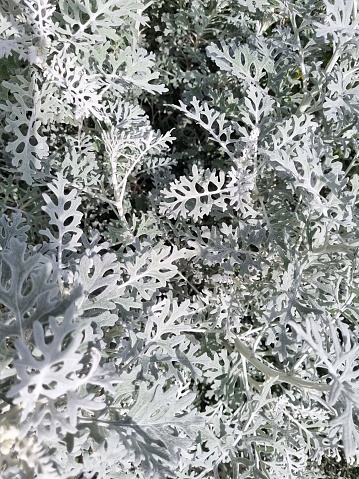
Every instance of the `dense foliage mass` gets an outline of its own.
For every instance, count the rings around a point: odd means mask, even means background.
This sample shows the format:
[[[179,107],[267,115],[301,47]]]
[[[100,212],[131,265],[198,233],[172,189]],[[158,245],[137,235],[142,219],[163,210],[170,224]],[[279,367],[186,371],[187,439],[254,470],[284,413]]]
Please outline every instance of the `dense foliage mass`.
[[[149,4],[134,0],[1,0],[0,9],[0,470],[2,479],[191,479],[259,479],[356,477],[359,458],[359,177],[357,173],[359,138],[359,16],[357,0],[157,0]]]

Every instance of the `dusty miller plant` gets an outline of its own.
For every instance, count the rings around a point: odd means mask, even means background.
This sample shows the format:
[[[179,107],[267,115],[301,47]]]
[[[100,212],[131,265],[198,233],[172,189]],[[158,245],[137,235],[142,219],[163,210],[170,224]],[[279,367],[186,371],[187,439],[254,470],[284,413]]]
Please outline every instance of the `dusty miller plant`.
[[[1,151],[0,176],[0,477],[7,478],[281,478],[323,478],[327,462],[344,460],[353,468],[359,460],[358,401],[358,191],[358,14],[356,1],[182,1],[145,3],[123,0],[50,1],[46,0],[2,1],[0,8],[0,93]]]

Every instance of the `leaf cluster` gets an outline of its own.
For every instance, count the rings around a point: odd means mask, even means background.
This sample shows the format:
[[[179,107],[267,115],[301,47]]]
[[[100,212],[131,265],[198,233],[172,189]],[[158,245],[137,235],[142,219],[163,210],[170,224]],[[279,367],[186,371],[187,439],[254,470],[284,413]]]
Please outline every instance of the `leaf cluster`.
[[[260,0],[159,1],[148,4],[135,0],[87,0],[83,2],[43,0],[5,1],[1,4],[0,53],[0,410],[0,469],[2,478],[246,479],[321,478],[340,477],[355,477],[359,461],[358,340],[359,243],[358,228],[358,8],[355,0]]]

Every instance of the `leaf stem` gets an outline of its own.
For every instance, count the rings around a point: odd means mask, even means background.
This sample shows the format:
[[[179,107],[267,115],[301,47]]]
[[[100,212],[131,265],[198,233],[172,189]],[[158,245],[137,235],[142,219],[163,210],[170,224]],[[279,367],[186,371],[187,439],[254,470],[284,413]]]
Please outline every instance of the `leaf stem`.
[[[262,372],[265,376],[273,378],[277,378],[278,382],[284,382],[296,386],[321,392],[330,392],[330,386],[326,384],[316,383],[316,382],[304,380],[295,376],[290,375],[271,368],[263,363],[255,357],[253,352],[242,343],[238,338],[234,338],[235,346],[236,350],[244,357],[254,366]]]

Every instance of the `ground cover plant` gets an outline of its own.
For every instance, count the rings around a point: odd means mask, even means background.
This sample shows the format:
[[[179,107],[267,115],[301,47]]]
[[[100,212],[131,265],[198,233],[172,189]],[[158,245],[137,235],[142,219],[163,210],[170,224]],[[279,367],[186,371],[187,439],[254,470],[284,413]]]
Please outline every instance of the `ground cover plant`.
[[[143,1],[113,0],[2,0],[0,7],[0,467],[2,478],[166,479],[173,478],[257,479],[357,477],[359,454],[359,364],[358,151],[359,71],[358,8],[356,0],[263,0]]]

